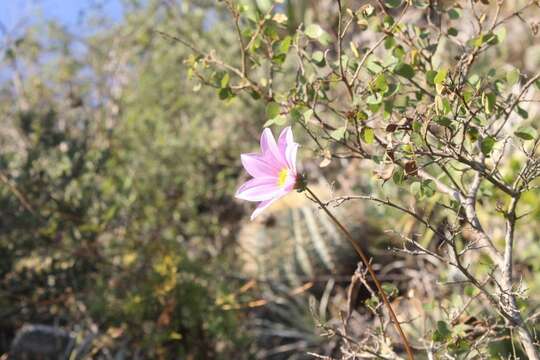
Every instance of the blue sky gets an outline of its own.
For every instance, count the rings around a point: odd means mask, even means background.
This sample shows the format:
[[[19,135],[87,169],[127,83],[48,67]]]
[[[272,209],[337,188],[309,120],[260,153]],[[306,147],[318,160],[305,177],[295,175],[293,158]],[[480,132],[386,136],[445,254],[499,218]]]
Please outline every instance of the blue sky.
[[[112,19],[118,20],[122,15],[122,11],[121,0],[0,0],[0,21],[10,32],[21,23],[27,24],[40,17],[44,17],[47,19],[54,19],[74,30],[81,28],[80,14],[88,10],[94,5],[100,5],[106,14]]]

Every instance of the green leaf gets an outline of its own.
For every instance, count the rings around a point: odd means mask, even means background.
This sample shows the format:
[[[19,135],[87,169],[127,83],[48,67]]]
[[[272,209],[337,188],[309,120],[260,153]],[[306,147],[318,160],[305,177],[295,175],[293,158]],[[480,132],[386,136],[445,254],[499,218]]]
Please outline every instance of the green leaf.
[[[516,136],[524,140],[531,140],[535,139],[538,134],[536,129],[535,129],[531,127],[522,127],[517,130],[514,133]]]
[[[234,97],[234,93],[232,91],[230,87],[224,87],[226,88],[222,88],[218,91],[218,95],[221,100],[225,100],[230,99]]]
[[[293,40],[291,36],[286,36],[279,44],[279,45],[278,49],[280,53],[284,54],[288,52],[292,44]]]
[[[414,181],[410,186],[410,192],[414,195],[416,195],[420,193],[421,189],[421,183],[417,181]]]
[[[493,112],[496,102],[496,97],[494,93],[484,93],[482,99],[483,104],[484,106],[484,110],[487,114],[491,114]]]
[[[514,68],[513,70],[507,72],[506,75],[506,79],[509,86],[512,86],[516,84],[519,80],[520,76],[520,72],[518,69]]]
[[[395,38],[393,36],[388,36],[384,42],[384,46],[386,50],[390,49],[394,47],[396,43]]]
[[[313,110],[311,109],[309,109],[307,110],[303,113],[304,122],[305,120],[306,124],[309,120],[310,121],[313,114]]]
[[[491,152],[496,142],[495,138],[491,136],[489,136],[482,140],[481,145],[481,150],[484,155],[488,156]]]
[[[220,82],[221,88],[226,88],[228,86],[230,79],[229,73],[225,72]]]
[[[478,140],[479,136],[479,132],[478,128],[474,127],[469,127],[469,130],[468,128],[467,133],[471,141],[474,142]]]
[[[437,73],[436,71],[432,70],[428,70],[425,75],[426,75],[426,82],[431,85],[434,85],[434,78],[436,77]]]
[[[441,94],[444,87],[444,85],[443,84],[446,78],[448,71],[448,69],[444,68],[440,68],[433,80],[434,83],[436,88],[437,93]]]
[[[451,123],[452,123],[450,119],[447,117],[442,116],[438,116],[434,119],[436,123],[442,126],[449,127],[450,127]]]
[[[387,90],[384,92],[384,96],[387,97],[393,96],[394,95],[398,92],[400,88],[400,84],[399,83],[395,84],[394,83],[390,83],[388,86]]]
[[[280,106],[278,103],[274,102],[271,102],[267,104],[266,109],[266,115],[267,119],[273,119],[280,114]]]
[[[400,6],[401,6],[402,0],[384,0],[385,5],[389,8],[396,8]]]
[[[360,134],[362,139],[366,144],[370,144],[373,143],[375,137],[374,130],[370,127],[363,127]]]
[[[299,121],[302,119],[302,112],[300,107],[295,107],[290,110],[289,114],[294,122]]]
[[[272,125],[283,126],[287,121],[287,117],[284,115],[279,115],[275,117],[266,121],[263,127],[268,127]]]
[[[448,99],[448,98],[437,95],[435,99],[436,108],[438,112],[444,115],[448,114],[451,110],[451,105]]]
[[[448,16],[449,14],[450,19],[454,20],[459,19],[460,15],[459,11],[457,9],[453,8],[448,11]]]
[[[347,128],[348,127],[344,126],[336,129],[331,132],[330,135],[332,138],[338,141],[342,140],[344,138]]]
[[[367,97],[366,102],[368,104],[373,105],[377,105],[381,103],[382,101],[382,97],[380,94],[376,93]]]
[[[305,30],[305,34],[309,37],[313,39],[320,40],[326,35],[327,35],[320,25],[316,24],[310,24]]]
[[[315,51],[312,55],[312,59],[317,66],[322,67],[326,65],[324,54],[322,51]]]
[[[528,113],[525,109],[521,108],[519,105],[515,107],[517,108],[515,109],[519,116],[523,118],[523,119],[527,119],[528,117]]]
[[[427,198],[432,197],[435,193],[436,189],[435,184],[432,180],[426,180],[421,182],[421,194],[422,196]]]
[[[433,341],[440,342],[444,342],[451,338],[451,331],[448,324],[444,321],[437,321],[436,329],[433,335]]]
[[[381,64],[379,60],[378,60],[374,57],[370,57],[367,62],[366,66],[369,71],[375,74],[381,73],[380,72],[384,69]]]
[[[506,38],[507,32],[505,27],[504,26],[500,26],[500,27],[495,30],[494,30],[493,34],[496,36],[497,40],[496,44],[497,43],[503,43]]]
[[[405,179],[405,175],[404,171],[400,168],[394,172],[394,173],[392,178],[395,184],[398,185],[402,185]]]
[[[368,115],[363,111],[358,111],[356,114],[356,119],[359,121],[364,121],[368,119]]]
[[[374,85],[376,88],[377,89],[383,92],[386,92],[388,89],[388,84],[386,80],[386,78],[384,74],[379,74],[375,80],[374,81]]]
[[[398,294],[399,292],[399,290],[396,285],[395,285],[391,283],[384,283],[383,282],[382,287],[387,296],[394,296]]]
[[[394,47],[392,51],[392,55],[398,59],[400,59],[400,60],[406,55],[405,51],[402,46],[398,45],[399,46]]]
[[[274,124],[279,126],[283,126],[287,121],[287,117],[284,115],[279,115],[272,119]]]
[[[276,64],[280,65],[284,63],[286,58],[286,54],[277,54],[272,57],[272,62]]]
[[[445,81],[448,71],[449,70],[445,68],[441,68],[437,73],[434,78],[433,80],[434,84],[443,84],[444,80]]]
[[[400,62],[394,69],[394,73],[398,75],[402,76],[408,79],[412,79],[414,77],[415,73],[415,72],[411,65],[404,63]]]
[[[458,30],[456,28],[452,27],[450,27],[447,31],[448,35],[450,36],[454,36],[454,37],[458,35]]]

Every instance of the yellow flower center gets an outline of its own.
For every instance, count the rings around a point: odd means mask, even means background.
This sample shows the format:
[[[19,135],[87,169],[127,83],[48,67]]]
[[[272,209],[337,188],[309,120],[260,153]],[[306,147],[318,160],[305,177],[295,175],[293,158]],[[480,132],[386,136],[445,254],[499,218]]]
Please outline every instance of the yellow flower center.
[[[283,168],[279,173],[278,178],[278,186],[283,188],[288,177],[288,170],[287,168]]]

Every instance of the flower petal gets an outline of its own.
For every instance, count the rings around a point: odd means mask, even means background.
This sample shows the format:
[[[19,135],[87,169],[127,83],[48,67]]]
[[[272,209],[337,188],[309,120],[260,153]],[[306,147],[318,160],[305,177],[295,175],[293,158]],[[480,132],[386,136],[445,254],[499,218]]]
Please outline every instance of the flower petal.
[[[284,154],[288,145],[294,143],[294,139],[290,125],[282,130],[278,139],[278,147],[281,153]]]
[[[299,144],[292,142],[294,143],[288,144],[288,145],[285,152],[285,158],[288,166],[292,171],[295,175],[297,173],[296,166],[296,162],[297,152],[299,145]]]
[[[286,165],[284,154],[280,152],[273,135],[269,128],[265,128],[261,135],[260,144],[262,152],[264,156],[272,155],[267,158],[272,159],[271,165],[280,168]]]
[[[278,185],[278,179],[273,177],[259,177],[250,180],[243,184],[236,192],[235,197],[241,199],[251,201],[261,201],[268,200],[274,197],[279,194],[281,190]]]
[[[277,177],[279,173],[280,169],[274,166],[269,159],[264,157],[259,154],[251,153],[246,154],[241,154],[241,160],[242,164],[245,169],[251,176],[256,177]]]
[[[282,193],[271,199],[264,201],[260,202],[257,207],[252,214],[249,220],[253,220],[259,215],[267,208],[276,201],[278,200],[285,195],[286,195],[286,192],[282,192]]]

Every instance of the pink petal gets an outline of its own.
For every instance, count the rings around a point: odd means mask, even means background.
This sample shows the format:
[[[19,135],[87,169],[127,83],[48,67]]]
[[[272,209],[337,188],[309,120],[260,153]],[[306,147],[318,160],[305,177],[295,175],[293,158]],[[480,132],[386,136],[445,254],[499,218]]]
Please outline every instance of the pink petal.
[[[275,166],[279,168],[286,166],[285,158],[284,157],[284,153],[281,153],[277,145],[273,135],[269,128],[265,128],[261,136],[260,142],[261,150],[264,156],[270,154],[269,159],[272,159],[271,165]]]
[[[292,144],[288,144],[288,145],[285,152],[285,158],[288,166],[292,171],[295,175],[297,173],[296,166],[296,162],[297,152],[299,145],[300,144],[294,143],[290,143]]]
[[[274,198],[272,199],[260,202],[257,207],[252,214],[250,218],[250,220],[253,220],[268,207],[278,199]]]
[[[282,130],[278,139],[278,147],[281,153],[284,154],[288,145],[294,143],[294,139],[290,125]]]
[[[274,197],[282,191],[278,186],[278,179],[273,177],[259,177],[250,180],[243,184],[237,191],[235,197],[241,199],[251,201],[263,201],[268,200]]]
[[[271,164],[268,159],[258,154],[252,153],[247,154],[241,154],[241,161],[245,169],[251,176],[256,177],[277,177],[279,173],[280,169]]]
[[[282,197],[287,194],[287,192],[283,192],[271,199],[260,202],[257,207],[252,214],[249,220],[253,220],[261,213],[272,204],[276,201],[280,199]]]

